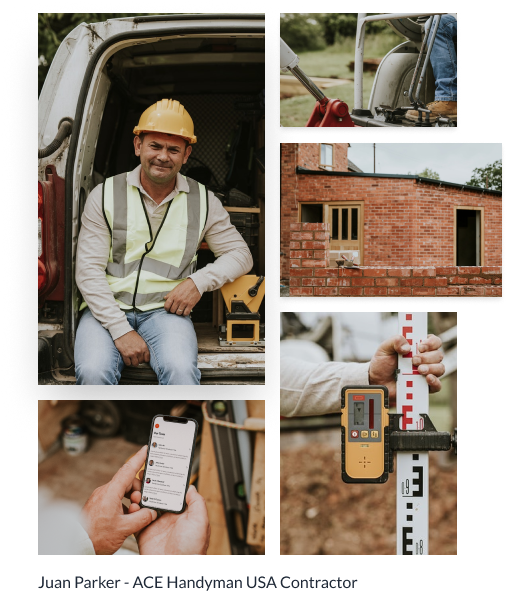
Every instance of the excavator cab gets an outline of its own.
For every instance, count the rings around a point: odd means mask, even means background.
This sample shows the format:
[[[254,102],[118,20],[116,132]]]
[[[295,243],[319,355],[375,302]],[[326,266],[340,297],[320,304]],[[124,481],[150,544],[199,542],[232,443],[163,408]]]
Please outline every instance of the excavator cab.
[[[405,40],[386,55],[377,70],[367,110],[357,105],[359,98],[357,92],[355,99],[356,105],[351,115],[353,120],[360,126],[389,127],[455,127],[457,122],[449,119],[439,118],[432,125],[428,122],[430,113],[426,106],[435,99],[435,79],[429,57],[435,37],[431,33],[432,22],[436,21],[435,32],[440,23],[441,14],[428,15],[422,16],[414,16],[401,19],[386,19],[389,26]],[[419,120],[415,122],[406,119],[406,112],[414,109],[419,112]],[[361,16],[358,20],[358,42],[360,42]],[[427,20],[431,21],[426,31],[425,24]],[[361,73],[356,70],[356,75],[361,77]]]

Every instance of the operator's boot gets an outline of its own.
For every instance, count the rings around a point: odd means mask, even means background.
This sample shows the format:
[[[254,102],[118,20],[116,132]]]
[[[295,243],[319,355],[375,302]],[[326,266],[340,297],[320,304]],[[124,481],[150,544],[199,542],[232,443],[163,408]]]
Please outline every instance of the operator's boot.
[[[435,101],[427,104],[427,108],[431,110],[430,117],[430,122],[434,123],[439,116],[450,119],[452,121],[457,121],[457,101]],[[406,113],[406,118],[411,121],[418,121],[419,113],[417,110],[411,110]],[[427,114],[423,113],[423,122]]]

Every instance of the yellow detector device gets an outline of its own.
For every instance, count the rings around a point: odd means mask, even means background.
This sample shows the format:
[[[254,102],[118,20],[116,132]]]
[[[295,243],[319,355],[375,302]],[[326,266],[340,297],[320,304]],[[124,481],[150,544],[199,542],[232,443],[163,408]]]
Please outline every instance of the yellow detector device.
[[[342,480],[347,483],[383,483],[387,481],[389,473],[389,416],[388,412],[389,396],[387,386],[347,386],[342,389],[342,414],[341,418],[342,432]]]

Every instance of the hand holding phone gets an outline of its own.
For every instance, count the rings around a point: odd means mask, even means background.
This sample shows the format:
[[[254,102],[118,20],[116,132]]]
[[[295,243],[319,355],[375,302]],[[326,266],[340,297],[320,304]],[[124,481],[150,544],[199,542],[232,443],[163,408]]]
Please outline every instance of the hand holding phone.
[[[183,554],[187,555],[206,554],[209,545],[210,533],[210,528],[206,505],[205,501],[192,484],[188,490],[186,496],[186,502],[187,506],[184,512],[180,514],[164,513],[149,526],[135,535],[138,543],[140,555],[166,555]],[[139,501],[142,494],[138,492],[131,496],[131,504],[128,513],[136,513],[140,508],[134,501]],[[142,472],[139,478],[143,479]]]
[[[160,511],[166,511],[181,515],[185,508],[185,498],[188,487],[198,426],[196,420],[179,417],[174,417],[166,415],[157,415],[153,418],[144,473],[142,482],[140,506]]]

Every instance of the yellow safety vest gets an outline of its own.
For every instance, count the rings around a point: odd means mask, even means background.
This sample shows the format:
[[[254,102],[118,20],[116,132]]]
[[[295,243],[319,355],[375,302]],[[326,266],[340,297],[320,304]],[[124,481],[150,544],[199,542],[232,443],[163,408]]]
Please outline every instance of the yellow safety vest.
[[[195,271],[197,266],[197,252],[208,214],[208,195],[206,187],[190,178],[186,178],[190,192],[181,192],[168,203],[166,213],[154,238],[143,199],[138,188],[127,183],[127,172],[107,179],[103,185],[103,212],[111,234],[111,243],[106,272],[106,277],[115,299],[122,310],[137,310],[146,311],[164,306],[163,297]]]

